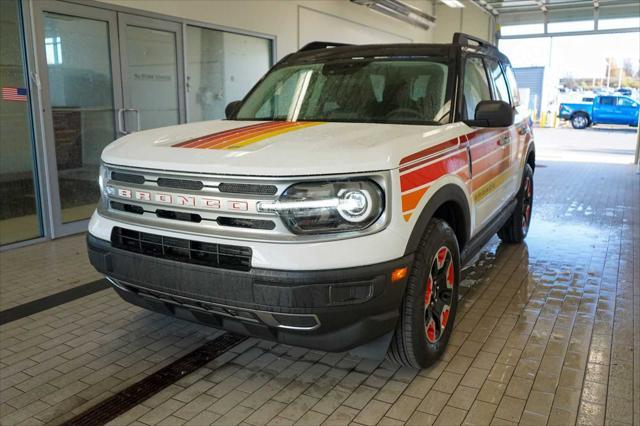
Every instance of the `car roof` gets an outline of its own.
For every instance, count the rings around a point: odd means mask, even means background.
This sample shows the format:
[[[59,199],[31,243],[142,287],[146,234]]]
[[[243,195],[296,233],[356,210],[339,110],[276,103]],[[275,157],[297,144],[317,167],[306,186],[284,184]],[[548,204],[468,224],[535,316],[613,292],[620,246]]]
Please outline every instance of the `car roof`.
[[[440,56],[447,57],[459,50],[463,49],[468,52],[489,56],[499,59],[503,62],[509,63],[508,58],[493,45],[483,40],[461,33],[454,33],[453,43],[438,44],[408,43],[349,45],[341,43],[319,42],[312,42],[306,45],[298,51],[289,55],[283,59],[282,63],[301,62],[320,62],[363,57],[388,58],[431,56]]]

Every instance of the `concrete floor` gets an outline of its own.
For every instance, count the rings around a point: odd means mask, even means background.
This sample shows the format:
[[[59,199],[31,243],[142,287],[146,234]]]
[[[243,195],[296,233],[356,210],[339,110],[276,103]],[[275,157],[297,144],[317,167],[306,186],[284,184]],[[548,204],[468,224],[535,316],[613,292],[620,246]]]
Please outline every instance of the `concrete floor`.
[[[525,245],[503,245],[495,238],[466,270],[462,300],[449,348],[437,366],[420,371],[361,359],[344,354],[329,354],[250,339],[114,420],[112,424],[351,424],[552,424],[640,424],[640,178],[632,162],[634,135],[630,131],[538,129],[536,133],[538,152],[533,222]],[[0,326],[0,425],[59,423],[74,416],[198,347],[219,333],[215,330],[150,313],[121,301],[112,290],[105,290]],[[4,310],[97,278],[85,259],[84,236],[76,236],[0,254],[0,309]]]

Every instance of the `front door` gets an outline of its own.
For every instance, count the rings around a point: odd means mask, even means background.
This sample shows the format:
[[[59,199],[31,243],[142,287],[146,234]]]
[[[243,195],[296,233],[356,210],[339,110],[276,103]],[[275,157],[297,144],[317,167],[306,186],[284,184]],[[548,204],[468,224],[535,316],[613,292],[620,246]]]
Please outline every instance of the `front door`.
[[[510,182],[509,177],[511,146],[512,138],[511,129],[503,129],[481,128],[464,137],[462,142],[468,142],[470,151],[472,176],[470,190],[472,194],[473,209],[475,213],[475,229],[480,229],[489,221],[504,203]],[[471,56],[465,59],[463,86],[463,116],[470,119],[475,116],[475,108],[480,101],[492,99],[492,92],[484,62],[481,57]]]
[[[118,15],[124,100],[124,108],[120,115],[120,130],[124,133],[178,124],[185,121],[183,83],[182,28],[180,24],[154,19],[120,13]]]

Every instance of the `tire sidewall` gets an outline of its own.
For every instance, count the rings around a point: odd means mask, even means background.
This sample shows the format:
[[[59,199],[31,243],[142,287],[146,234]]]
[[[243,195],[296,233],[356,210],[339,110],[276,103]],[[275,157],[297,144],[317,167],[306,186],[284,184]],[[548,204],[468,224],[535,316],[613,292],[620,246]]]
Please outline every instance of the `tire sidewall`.
[[[515,225],[520,235],[518,236],[523,240],[527,236],[530,225],[532,215],[533,211],[533,197],[535,189],[533,177],[533,172],[529,164],[525,164],[519,192],[518,193],[516,211],[517,214],[516,219],[516,223]],[[523,220],[523,216],[522,212],[523,208],[525,193],[525,189],[524,185],[527,177],[529,177],[530,181],[531,189],[532,193],[531,206],[531,210],[529,218],[529,222],[526,233],[522,230]]]
[[[460,256],[457,241],[451,228],[443,222],[438,222],[432,232],[425,234],[426,244],[414,261],[411,277],[414,281],[415,291],[408,303],[412,305],[411,339],[415,358],[423,366],[431,365],[441,356],[446,347],[453,328],[457,310],[460,278]],[[426,337],[424,319],[424,301],[426,290],[426,285],[433,259],[438,251],[443,246],[447,247],[451,253],[454,264],[454,285],[449,317],[444,333],[437,342],[433,343],[428,342]]]

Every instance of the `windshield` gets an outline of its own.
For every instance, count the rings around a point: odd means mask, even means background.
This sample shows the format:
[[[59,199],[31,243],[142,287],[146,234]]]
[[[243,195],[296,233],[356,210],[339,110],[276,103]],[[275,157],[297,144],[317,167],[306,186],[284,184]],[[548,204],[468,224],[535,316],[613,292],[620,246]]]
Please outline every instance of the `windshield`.
[[[441,124],[449,121],[450,103],[447,99],[447,83],[448,67],[441,58],[418,58],[420,59],[384,60],[365,59],[285,66],[273,69],[243,103],[236,116],[240,120],[262,120],[360,122],[415,124]]]

